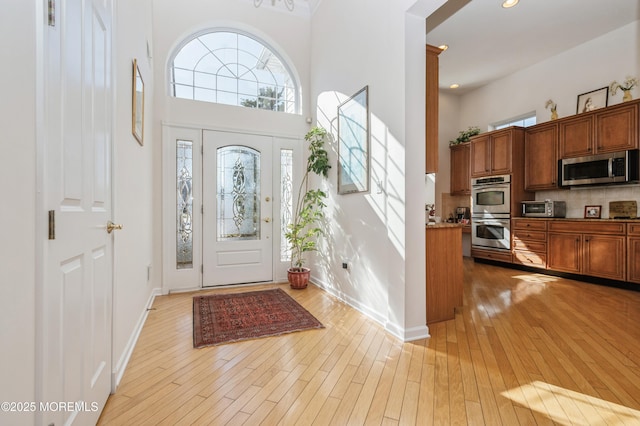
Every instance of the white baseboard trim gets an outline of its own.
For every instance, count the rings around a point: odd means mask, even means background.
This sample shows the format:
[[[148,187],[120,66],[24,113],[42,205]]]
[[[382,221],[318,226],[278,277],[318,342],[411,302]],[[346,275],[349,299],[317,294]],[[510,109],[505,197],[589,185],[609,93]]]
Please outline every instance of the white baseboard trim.
[[[404,336],[403,340],[406,342],[429,338],[431,337],[429,333],[429,329],[427,325],[419,326],[409,328],[404,330]]]
[[[111,392],[114,393],[119,385],[140,335],[148,315],[149,310],[152,306],[156,296],[160,296],[162,292],[161,288],[154,288],[151,292],[150,296],[128,341],[112,373],[112,387]]]
[[[312,276],[310,280],[311,283],[322,289],[353,308],[375,321],[385,328],[386,316],[381,314],[380,313],[361,303],[359,301],[332,287],[318,278]]]
[[[334,288],[316,277],[312,276],[310,282],[318,287],[322,289],[381,325],[388,332],[400,340],[407,342],[431,337],[430,336],[428,326],[424,325],[405,329],[387,321],[387,316],[380,313],[361,303],[357,300]]]

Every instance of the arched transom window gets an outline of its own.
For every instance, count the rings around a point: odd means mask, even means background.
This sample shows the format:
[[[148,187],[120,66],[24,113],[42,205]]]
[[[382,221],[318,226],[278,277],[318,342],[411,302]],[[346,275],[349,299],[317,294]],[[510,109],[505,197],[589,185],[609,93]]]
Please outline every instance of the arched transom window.
[[[273,50],[252,36],[232,30],[217,30],[198,35],[184,44],[175,55],[171,64],[170,89],[174,97],[293,113],[297,111],[297,86],[286,64]]]

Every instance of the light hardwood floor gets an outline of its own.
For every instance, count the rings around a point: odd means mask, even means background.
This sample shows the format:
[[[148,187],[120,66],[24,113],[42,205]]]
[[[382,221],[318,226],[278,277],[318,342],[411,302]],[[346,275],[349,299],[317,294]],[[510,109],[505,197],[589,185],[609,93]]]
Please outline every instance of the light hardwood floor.
[[[236,425],[279,424],[356,425],[426,424],[547,425],[591,424],[598,425],[640,425],[640,293],[481,264],[465,259],[464,307],[458,309],[455,320],[430,325],[431,338],[404,344],[384,331],[381,326],[314,286],[294,292],[286,284],[218,290],[213,292],[235,292],[277,286],[284,289],[323,323],[327,328],[194,350],[192,339],[192,293],[157,297],[117,392],[110,397],[99,424],[145,425],[222,424]]]

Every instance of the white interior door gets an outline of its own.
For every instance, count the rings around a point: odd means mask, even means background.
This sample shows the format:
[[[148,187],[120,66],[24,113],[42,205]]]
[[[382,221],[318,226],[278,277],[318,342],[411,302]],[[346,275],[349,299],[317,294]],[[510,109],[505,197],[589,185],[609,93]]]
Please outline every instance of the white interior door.
[[[211,286],[268,281],[273,281],[273,236],[272,151],[272,137],[217,131],[203,131],[203,286]]]
[[[37,372],[39,402],[53,406],[38,409],[38,424],[95,424],[111,390],[112,262],[112,237],[105,229],[111,214],[112,84],[111,39],[112,4],[110,0],[83,0],[72,2],[56,2],[56,23],[45,30],[45,101],[46,137],[44,152],[44,204],[54,215],[55,226],[50,226],[50,238],[44,242],[43,281],[38,352],[40,367]],[[59,402],[71,403],[60,407]]]

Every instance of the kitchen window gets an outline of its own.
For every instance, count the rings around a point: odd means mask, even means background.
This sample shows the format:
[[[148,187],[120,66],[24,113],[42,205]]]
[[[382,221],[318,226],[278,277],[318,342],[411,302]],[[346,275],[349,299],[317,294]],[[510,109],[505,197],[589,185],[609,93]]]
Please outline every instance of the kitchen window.
[[[515,119],[512,119],[505,121],[498,122],[493,124],[493,130],[497,130],[512,126],[526,127],[535,125],[537,121],[535,113],[534,114]]]

